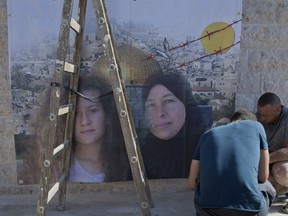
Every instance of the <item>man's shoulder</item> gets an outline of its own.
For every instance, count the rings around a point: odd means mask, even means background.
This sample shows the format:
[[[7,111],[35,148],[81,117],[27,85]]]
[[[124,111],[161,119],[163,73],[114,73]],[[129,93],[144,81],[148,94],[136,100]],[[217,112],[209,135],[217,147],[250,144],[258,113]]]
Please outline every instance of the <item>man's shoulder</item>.
[[[288,120],[288,107],[283,106],[283,111],[282,114],[283,112],[282,116],[283,114],[283,119]]]
[[[241,121],[227,123],[227,124],[219,126],[212,128],[206,132],[208,133],[216,131],[226,130],[230,128],[234,128],[236,124],[237,125],[261,125],[262,127],[262,124],[257,121],[253,120],[239,120]]]
[[[239,122],[246,126],[256,127],[259,128],[263,128],[264,129],[263,125],[259,122],[254,120],[242,120]]]
[[[246,119],[248,120],[243,120],[241,121],[246,122],[252,124],[260,124],[261,126],[261,123],[256,120],[252,120]]]
[[[258,127],[263,127],[261,123],[255,120],[241,120],[237,122],[231,122],[227,124],[215,127],[208,130],[204,133],[204,134],[208,135],[212,133],[218,133],[222,131],[224,131],[222,132],[232,129],[236,128],[235,127],[235,125],[243,127],[251,126]]]

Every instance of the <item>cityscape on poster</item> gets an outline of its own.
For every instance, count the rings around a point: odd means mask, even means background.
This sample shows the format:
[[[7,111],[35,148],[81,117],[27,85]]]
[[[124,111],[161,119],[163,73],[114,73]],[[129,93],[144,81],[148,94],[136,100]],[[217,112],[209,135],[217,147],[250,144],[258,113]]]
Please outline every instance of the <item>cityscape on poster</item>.
[[[169,0],[164,2],[159,0],[130,0],[118,2],[107,0],[106,4],[114,38],[117,45],[125,44],[138,49],[143,53],[143,62],[153,59],[157,61],[163,71],[175,70],[186,77],[192,87],[192,91],[199,105],[211,109],[212,122],[207,117],[207,125],[214,122],[223,117],[227,117],[234,109],[234,102],[236,87],[237,63],[239,58],[241,26],[242,1],[219,0],[215,1],[191,1],[185,0],[179,1]],[[55,53],[58,37],[62,5],[63,1],[20,1],[11,0],[8,5],[9,9],[9,43],[14,117],[15,115],[15,129],[16,137],[33,136],[35,132],[36,110],[40,108],[39,94],[48,87],[54,71]],[[84,73],[90,70],[93,64],[100,58],[103,53],[99,47],[100,41],[98,36],[94,10],[92,5],[92,1],[88,1],[83,58],[81,69]],[[131,107],[135,106],[134,113],[136,127],[142,119],[137,119],[138,110],[137,106],[138,102],[130,99]]]

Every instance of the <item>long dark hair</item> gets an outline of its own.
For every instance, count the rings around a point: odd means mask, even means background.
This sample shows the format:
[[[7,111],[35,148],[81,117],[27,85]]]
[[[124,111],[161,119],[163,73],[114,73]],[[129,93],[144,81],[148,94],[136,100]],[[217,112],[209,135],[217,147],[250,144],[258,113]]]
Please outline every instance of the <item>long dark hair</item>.
[[[186,115],[185,124],[175,137],[174,137],[169,140],[161,140],[153,135],[149,130],[142,140],[142,151],[148,177],[153,178],[168,178],[187,177],[189,173],[190,164],[198,141],[200,137],[205,130],[206,129],[200,109],[195,102],[190,84],[184,76],[178,73],[167,73],[165,74],[153,75],[144,82],[142,98],[144,105],[152,87],[158,84],[162,85],[172,92],[185,106]],[[156,163],[162,163],[162,168],[158,166]]]
[[[79,78],[78,92],[82,92],[85,90],[95,90],[99,91],[104,109],[106,113],[107,122],[104,137],[105,135],[105,141],[102,150],[105,174],[105,181],[122,181],[131,179],[131,173],[123,136],[111,86],[104,78],[95,75],[86,75]],[[23,184],[32,184],[39,183],[41,172],[41,167],[43,163],[43,157],[45,146],[43,145],[47,140],[49,116],[49,108],[51,92],[52,87],[51,87],[41,94],[41,102],[39,111],[37,115],[36,126],[36,138],[32,140],[27,147],[27,158],[19,168],[18,175],[19,181],[23,182]],[[56,140],[54,148],[61,143],[63,143],[63,139],[65,131],[66,116],[64,115],[59,117],[58,116]],[[53,170],[51,174],[53,181],[57,180],[62,169],[61,161],[58,157],[54,162],[52,168]],[[70,91],[62,89],[60,98],[62,98],[60,102],[61,105],[67,104],[68,97]],[[74,140],[72,143],[72,147],[74,150]]]
[[[101,154],[103,155],[105,175],[105,181],[120,181],[127,180],[130,174],[129,167],[129,163],[126,150],[125,145],[124,139],[116,106],[111,86],[107,80],[99,76],[95,75],[88,75],[80,77],[78,91],[81,93],[86,90],[98,91],[100,96],[99,99],[103,106],[105,112],[106,120],[106,124],[102,126],[105,127],[104,143]]]

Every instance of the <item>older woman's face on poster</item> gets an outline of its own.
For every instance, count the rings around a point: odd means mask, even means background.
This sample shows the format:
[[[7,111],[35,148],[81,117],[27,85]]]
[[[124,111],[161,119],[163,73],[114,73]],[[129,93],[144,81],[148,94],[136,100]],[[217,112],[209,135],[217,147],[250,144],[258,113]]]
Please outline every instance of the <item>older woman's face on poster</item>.
[[[185,122],[186,113],[184,104],[169,90],[164,86],[159,84],[152,87],[145,103],[145,117],[148,122],[151,133],[160,139],[164,140],[168,140],[174,137],[180,130],[183,126]]]

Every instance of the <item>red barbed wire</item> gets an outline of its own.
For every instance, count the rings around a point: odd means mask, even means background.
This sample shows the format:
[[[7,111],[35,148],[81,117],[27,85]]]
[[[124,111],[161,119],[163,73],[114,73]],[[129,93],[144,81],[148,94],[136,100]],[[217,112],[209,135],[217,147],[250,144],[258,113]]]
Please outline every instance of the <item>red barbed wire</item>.
[[[190,44],[205,38],[208,37],[210,41],[210,36],[216,33],[223,31],[228,28],[242,21],[242,19],[238,19],[240,20],[234,21],[230,24],[225,27],[222,28],[211,32],[206,31],[206,35],[203,36],[193,40],[189,41],[186,42],[176,46],[169,49],[167,50],[170,51],[175,50],[190,45]],[[148,56],[144,59],[142,60],[148,60],[157,56],[157,54],[154,55],[152,54]]]
[[[205,38],[208,37],[210,41],[210,36],[216,33],[223,31],[228,28],[231,27],[231,26],[236,24],[242,20],[243,19],[238,19],[240,20],[234,21],[230,24],[223,28],[210,32],[206,31],[207,34],[203,36],[196,39],[192,40],[180,45],[174,47],[169,50],[170,51],[180,48],[181,48],[195,42]]]
[[[235,43],[230,46],[223,48],[220,47],[219,50],[214,50],[214,52],[206,55],[204,55],[200,57],[194,59],[187,62],[185,62],[174,68],[180,68],[186,66],[191,63],[198,60],[214,55],[219,54],[221,54],[232,47],[240,43],[241,41],[241,40]]]

